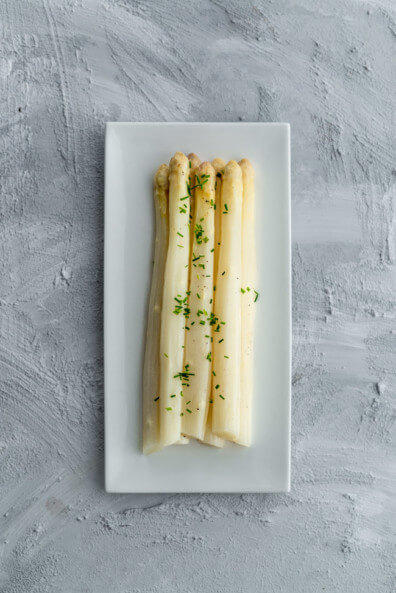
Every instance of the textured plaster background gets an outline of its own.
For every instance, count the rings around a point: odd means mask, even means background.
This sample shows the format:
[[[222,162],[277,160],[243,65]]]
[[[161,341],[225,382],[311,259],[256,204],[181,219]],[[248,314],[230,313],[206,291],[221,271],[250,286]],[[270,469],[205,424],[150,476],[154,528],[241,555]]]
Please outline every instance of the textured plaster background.
[[[245,0],[184,1],[180,0],[1,0],[0,78],[1,82],[0,339],[0,589],[3,593],[278,592],[308,593],[329,592],[391,593],[396,588],[391,558],[395,551],[395,496],[394,451],[396,328],[394,137],[395,91],[395,8],[392,0]],[[108,120],[289,121],[292,127],[293,271],[293,377],[292,492],[286,495],[106,495],[103,489],[103,406],[102,305],[104,123]]]

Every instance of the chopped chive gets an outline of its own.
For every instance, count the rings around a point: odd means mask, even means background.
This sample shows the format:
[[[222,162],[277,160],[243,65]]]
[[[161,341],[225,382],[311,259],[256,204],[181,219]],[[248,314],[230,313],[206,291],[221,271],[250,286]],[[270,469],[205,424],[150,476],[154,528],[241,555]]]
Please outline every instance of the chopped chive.
[[[159,400],[160,399],[158,395],[155,399],[154,397],[154,400],[155,402]]]
[[[205,242],[205,243],[209,241],[208,237],[204,236],[204,230],[201,224],[195,224],[194,229],[194,234],[198,245],[203,243],[201,242]],[[205,219],[201,217],[200,222],[201,222]]]
[[[214,248],[213,247],[210,251],[212,254],[214,252]]]
[[[250,287],[247,287],[246,290],[249,291],[251,290]]]
[[[183,201],[189,198],[191,196],[188,195],[182,198],[180,198],[180,201]]]
[[[240,289],[242,294],[245,294],[246,291],[242,288]]]
[[[229,359],[229,356],[224,355],[224,358]]]
[[[181,372],[178,373],[173,376],[173,378],[178,378],[182,380],[188,380],[189,377],[195,375],[195,373],[188,372],[189,365],[185,365],[185,371]]]
[[[214,370],[212,372],[213,376],[216,376],[216,374]]]
[[[178,244],[177,246],[181,248],[182,248],[185,246]]]
[[[223,271],[221,275],[223,275],[221,276],[225,275],[225,271]]]
[[[193,412],[191,410],[187,408],[187,410],[186,408],[187,412],[191,414]]]
[[[210,351],[206,357],[207,360],[211,362],[212,358],[212,354]]]
[[[205,325],[205,321],[204,320],[200,320],[200,324],[203,325]]]
[[[173,394],[169,396],[172,398],[176,397],[176,394]]]
[[[259,294],[256,290],[254,290],[255,296],[256,294],[254,301],[255,302],[258,300]]]
[[[221,341],[220,339],[218,343],[222,343],[224,340],[224,338],[221,339]]]
[[[185,404],[188,405],[191,403],[191,400],[190,400]]]
[[[168,411],[172,411],[172,407],[166,407],[165,409]]]
[[[184,416],[184,413],[182,412],[181,411],[180,416]]]
[[[228,206],[225,202],[224,207],[227,212],[228,210]]]
[[[223,395],[219,394],[219,397],[223,399],[224,401],[225,399],[225,397]]]
[[[177,235],[181,236],[179,237],[184,237],[184,235],[179,232],[177,232]]]
[[[189,161],[189,168],[191,169],[192,164],[190,159]]]
[[[180,391],[180,396],[183,397],[184,396],[183,391]]]
[[[199,294],[200,293],[196,293],[197,298],[200,299],[201,298]]]
[[[216,291],[216,286],[213,286],[213,290]]]
[[[212,297],[210,300],[210,304],[212,304],[212,299],[213,301]]]
[[[220,386],[218,383],[215,387],[215,389],[218,389]]]
[[[164,353],[164,355],[167,359],[168,358],[168,354]]]

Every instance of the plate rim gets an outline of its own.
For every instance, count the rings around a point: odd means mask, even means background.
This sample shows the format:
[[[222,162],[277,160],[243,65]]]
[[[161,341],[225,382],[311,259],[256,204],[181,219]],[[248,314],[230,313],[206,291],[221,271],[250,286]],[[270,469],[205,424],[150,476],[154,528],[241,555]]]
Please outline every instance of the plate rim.
[[[227,493],[231,494],[250,493],[281,493],[290,492],[291,484],[291,409],[292,387],[291,383],[292,371],[292,253],[291,230],[291,122],[218,121],[214,122],[208,121],[174,121],[170,122],[160,121],[106,121],[105,126],[104,176],[104,251],[103,260],[104,264],[103,279],[103,338],[104,360],[104,463],[105,491],[109,493],[195,493]],[[181,489],[173,490],[165,488],[161,489],[124,489],[110,484],[108,452],[108,433],[109,429],[106,412],[109,396],[109,386],[107,385],[108,347],[107,333],[109,292],[108,285],[109,254],[105,244],[109,242],[109,204],[110,200],[109,175],[109,147],[108,136],[111,128],[128,127],[158,127],[209,126],[259,127],[277,127],[286,129],[286,197],[287,227],[285,231],[287,242],[286,256],[287,276],[287,303],[288,307],[287,326],[288,331],[286,336],[288,356],[287,367],[288,374],[287,403],[287,441],[287,457],[286,462],[287,478],[285,488],[279,489],[257,489],[246,487],[238,490],[232,489],[217,489],[203,490]]]

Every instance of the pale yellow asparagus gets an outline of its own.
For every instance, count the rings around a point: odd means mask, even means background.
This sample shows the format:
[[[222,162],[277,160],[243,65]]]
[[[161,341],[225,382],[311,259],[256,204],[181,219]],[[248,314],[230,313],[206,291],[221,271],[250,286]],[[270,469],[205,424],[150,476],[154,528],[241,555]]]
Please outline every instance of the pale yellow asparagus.
[[[185,322],[184,309],[187,302],[189,258],[189,220],[190,208],[187,189],[189,169],[187,157],[178,151],[170,161],[169,170],[169,237],[164,279],[161,326],[160,351],[160,398],[159,402],[160,418],[160,442],[162,446],[172,445],[181,439],[181,396],[184,373],[183,362],[184,354]]]
[[[188,153],[187,157],[189,161],[189,174],[188,178],[190,201],[190,253],[191,253],[193,241],[193,229],[192,220],[194,212],[195,202],[195,188],[194,190],[195,182],[195,173],[197,168],[201,162],[200,158],[194,153]],[[190,265],[189,276],[189,283],[190,285],[191,271],[191,267]]]
[[[240,360],[241,338],[241,256],[242,222],[242,198],[243,188],[241,167],[234,161],[229,161],[224,170],[221,194],[221,244],[219,248],[218,271],[216,281],[216,306],[215,310],[216,322],[213,337],[214,354],[213,359],[213,367],[217,381],[214,391],[212,427],[214,433],[223,438],[234,440],[239,437],[240,423]]]
[[[159,389],[160,385],[159,360],[160,335],[163,281],[168,242],[168,179],[169,169],[167,165],[163,164],[158,168],[154,178],[154,195],[156,230],[152,279],[149,303],[145,353],[143,376],[143,454],[150,454],[160,449],[159,434]]]
[[[216,158],[211,162],[216,175],[215,188],[215,245],[216,247],[214,253],[214,278],[217,278],[218,256],[221,238],[221,195],[222,175],[226,164],[224,160],[220,158]],[[224,439],[221,438],[214,434],[212,430],[212,409],[215,387],[217,383],[216,377],[212,375],[212,379],[211,394],[206,425],[205,435],[202,441],[206,444],[217,447],[223,447],[225,443]],[[215,309],[216,297],[216,291],[213,294],[213,305]]]
[[[191,374],[183,390],[182,409],[182,432],[188,436],[200,439],[204,438],[211,384],[212,347],[210,322],[211,318],[213,298],[213,269],[215,233],[214,227],[215,174],[211,163],[204,162],[195,171],[195,209],[192,223],[193,235],[193,245],[190,260],[191,271],[190,275],[189,318],[186,322],[188,329],[185,339],[185,352],[184,365]]]
[[[249,160],[243,158],[239,163],[242,171],[243,187],[242,214],[242,267],[241,296],[241,366],[240,389],[240,433],[236,441],[239,445],[250,446],[252,438],[252,417],[253,383],[254,322],[256,306],[255,301],[256,295],[255,290],[257,282],[255,232],[255,203],[254,170]]]

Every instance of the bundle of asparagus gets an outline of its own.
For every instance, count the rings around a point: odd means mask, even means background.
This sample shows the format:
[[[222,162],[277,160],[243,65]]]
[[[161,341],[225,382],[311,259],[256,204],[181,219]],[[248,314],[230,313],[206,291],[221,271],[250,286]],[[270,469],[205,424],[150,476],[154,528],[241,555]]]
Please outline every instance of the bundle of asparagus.
[[[196,155],[177,152],[168,165],[161,164],[154,177],[154,195],[156,218],[156,234],[153,273],[149,307],[143,381],[143,453],[150,454],[172,444],[187,444],[190,437],[212,446],[222,447],[226,439],[248,447],[251,443],[251,417],[252,413],[254,310],[258,295],[255,289],[256,275],[254,200],[254,169],[247,159],[225,162],[221,159],[201,163]]]

